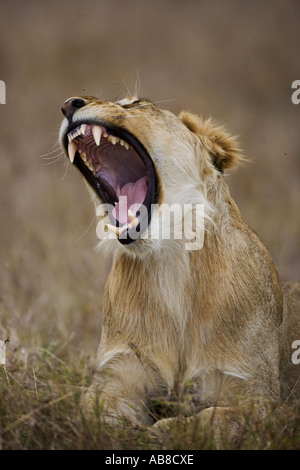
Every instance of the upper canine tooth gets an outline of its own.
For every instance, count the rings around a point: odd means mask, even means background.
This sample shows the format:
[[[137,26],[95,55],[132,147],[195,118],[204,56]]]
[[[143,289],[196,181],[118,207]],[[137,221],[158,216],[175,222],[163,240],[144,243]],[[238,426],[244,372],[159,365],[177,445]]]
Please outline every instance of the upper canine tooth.
[[[92,133],[96,144],[98,147],[100,144],[101,137],[102,131],[101,127],[97,125],[94,125],[92,129]]]
[[[130,220],[130,225],[134,226],[132,227],[137,227],[137,226],[139,223],[139,219],[134,215],[130,209],[128,209],[128,216]]]
[[[127,150],[129,149],[129,145],[126,141],[124,144],[124,145]]]
[[[74,159],[77,148],[76,144],[72,141],[70,143],[69,141],[68,148],[68,153],[71,164],[72,163],[74,162]]]

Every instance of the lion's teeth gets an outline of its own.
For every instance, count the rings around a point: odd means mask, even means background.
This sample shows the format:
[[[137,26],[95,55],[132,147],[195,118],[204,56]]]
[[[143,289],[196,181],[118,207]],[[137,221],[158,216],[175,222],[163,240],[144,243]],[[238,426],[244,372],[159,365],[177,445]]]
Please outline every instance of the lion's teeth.
[[[99,172],[101,168],[101,164],[99,164],[94,168],[92,161],[93,160],[89,160],[87,154],[83,151],[80,149],[78,149],[78,151],[82,160],[83,160],[88,169],[95,174],[98,170]]]
[[[130,225],[133,226],[129,228],[136,227],[139,223],[139,222],[138,218],[134,215],[130,209],[128,209],[128,216],[130,220]]]
[[[101,145],[100,144],[101,137],[102,131],[101,127],[97,125],[94,125],[92,129],[92,133],[94,138],[94,140],[97,146]]]
[[[119,142],[121,146],[124,146],[128,151],[129,148],[129,144],[121,139],[120,138]]]
[[[94,173],[94,168],[92,162],[93,161],[87,160],[89,159],[85,156],[86,159],[85,160],[86,165],[92,173],[93,171]]]
[[[95,174],[99,172],[100,171],[102,167],[101,163],[97,163],[99,164],[96,164],[94,169],[95,173]]]
[[[111,231],[118,236],[119,236],[125,231],[132,228],[132,225],[130,224],[126,224],[121,227],[117,227],[108,223],[106,223],[107,228]]]
[[[118,236],[120,235],[120,230],[119,228],[108,223],[106,223],[107,228],[112,232]]]
[[[106,137],[107,137],[108,141],[110,141],[113,145],[117,145],[115,144],[118,143],[122,146],[123,146],[128,150],[130,146],[129,145],[128,143],[117,137],[112,135],[108,135],[107,133],[103,133],[103,136]]]
[[[129,225],[131,224],[127,224],[123,225],[120,229],[120,234],[121,234],[129,228],[133,228]]]
[[[119,139],[115,136],[109,135],[108,137],[108,141],[109,141],[114,145],[116,144]]]
[[[69,141],[68,148],[68,153],[71,164],[72,163],[74,162],[74,159],[77,148],[76,144],[72,141],[70,143]]]

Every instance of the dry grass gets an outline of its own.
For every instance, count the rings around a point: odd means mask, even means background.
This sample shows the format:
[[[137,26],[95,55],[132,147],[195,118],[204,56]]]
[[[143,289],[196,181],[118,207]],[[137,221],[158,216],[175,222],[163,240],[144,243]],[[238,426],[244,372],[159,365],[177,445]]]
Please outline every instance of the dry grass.
[[[0,449],[39,450],[81,450],[86,449],[113,450],[183,450],[216,449],[216,444],[209,431],[200,431],[197,421],[181,425],[174,424],[167,433],[157,436],[151,430],[144,428],[134,428],[128,423],[120,421],[119,426],[112,427],[101,423],[101,396],[95,406],[94,413],[87,416],[81,406],[81,399],[91,380],[91,369],[87,365],[90,359],[82,354],[76,357],[76,361],[65,362],[55,352],[59,348],[50,345],[43,347],[37,347],[27,352],[23,347],[10,350],[10,360],[5,370],[1,365],[0,378],[1,382],[0,393]],[[300,449],[300,402],[295,401],[284,406],[275,407],[265,419],[251,419],[246,423],[241,440],[236,448],[241,449],[281,450],[288,449]],[[231,448],[223,435],[221,447],[227,449]]]
[[[112,98],[134,88],[138,69],[141,85],[140,94],[154,100],[177,113],[184,107],[205,116],[212,116],[234,134],[240,135],[241,145],[252,162],[228,177],[231,190],[246,219],[261,236],[275,260],[282,280],[299,280],[300,267],[299,244],[300,167],[299,108],[291,103],[291,82],[300,78],[300,66],[297,52],[300,48],[299,4],[292,0],[277,2],[270,0],[243,2],[236,0],[139,2],[114,0],[58,1],[45,2],[16,0],[0,3],[0,79],[6,82],[7,105],[0,105],[0,208],[0,339],[10,338],[7,354],[7,376],[1,368],[0,435],[2,449],[146,448],[156,445],[145,438],[145,433],[122,426],[110,432],[96,420],[88,421],[80,409],[80,397],[91,378],[92,361],[98,344],[101,325],[101,307],[103,288],[111,262],[95,254],[96,239],[93,208],[80,177],[72,168],[67,169],[56,143],[61,117],[60,108],[66,97],[86,93]],[[299,448],[299,403],[290,405],[288,414],[274,413],[267,422],[249,425],[245,448]],[[176,430],[158,445],[167,448],[211,448],[212,442],[192,429],[183,434]]]

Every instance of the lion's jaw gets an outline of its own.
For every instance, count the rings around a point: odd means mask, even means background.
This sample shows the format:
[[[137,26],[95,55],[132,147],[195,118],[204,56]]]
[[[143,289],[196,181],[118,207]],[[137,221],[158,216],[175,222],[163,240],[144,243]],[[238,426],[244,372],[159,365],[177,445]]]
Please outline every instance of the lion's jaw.
[[[134,255],[146,255],[152,252],[167,252],[169,247],[173,252],[189,246],[183,226],[184,219],[191,221],[196,207],[203,209],[199,230],[203,231],[206,220],[210,220],[212,209],[205,196],[206,189],[202,179],[202,166],[212,173],[210,162],[205,157],[201,160],[203,149],[199,140],[178,117],[171,112],[159,109],[151,103],[134,98],[117,102],[107,102],[88,97],[70,99],[64,104],[66,117],[62,124],[60,134],[60,142],[67,156],[83,174],[91,189],[97,206],[103,202],[108,213],[104,218],[103,205],[97,208],[97,214],[102,217],[99,223],[103,229],[107,221],[110,231],[102,234],[103,241],[99,245],[114,250],[121,248]],[[122,195],[127,198],[127,204],[123,203]],[[70,102],[75,104],[70,111]]]

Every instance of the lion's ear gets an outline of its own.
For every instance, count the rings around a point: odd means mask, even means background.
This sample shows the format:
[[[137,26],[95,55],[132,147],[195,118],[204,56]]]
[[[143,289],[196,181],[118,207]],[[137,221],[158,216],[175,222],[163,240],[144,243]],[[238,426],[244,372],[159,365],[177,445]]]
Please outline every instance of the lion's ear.
[[[232,168],[246,159],[241,155],[236,138],[231,136],[224,131],[222,127],[218,127],[211,119],[203,119],[197,115],[189,112],[184,111],[180,113],[179,117],[189,130],[196,134],[211,156],[213,164],[222,172],[226,169]]]

